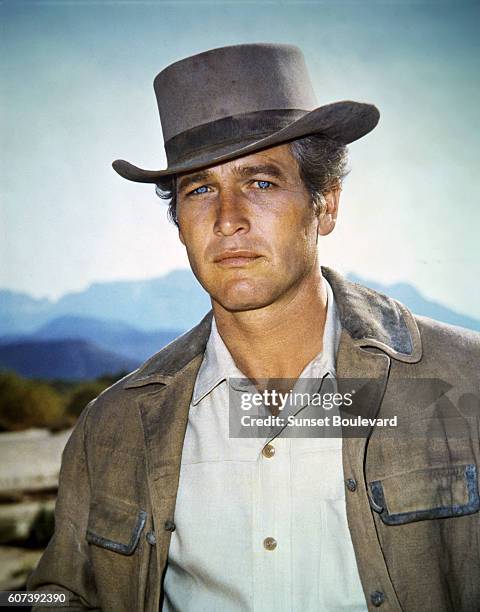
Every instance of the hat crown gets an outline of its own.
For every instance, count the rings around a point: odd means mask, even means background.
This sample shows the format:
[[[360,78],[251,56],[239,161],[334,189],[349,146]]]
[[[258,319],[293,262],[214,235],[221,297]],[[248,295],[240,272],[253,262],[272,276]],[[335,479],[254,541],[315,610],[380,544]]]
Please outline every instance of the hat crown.
[[[228,117],[235,117],[254,112],[270,110],[296,110],[310,111],[316,107],[317,103],[303,55],[299,48],[291,45],[257,44],[243,44],[215,49],[195,55],[171,64],[156,76],[154,84],[162,127],[164,142],[189,130]]]

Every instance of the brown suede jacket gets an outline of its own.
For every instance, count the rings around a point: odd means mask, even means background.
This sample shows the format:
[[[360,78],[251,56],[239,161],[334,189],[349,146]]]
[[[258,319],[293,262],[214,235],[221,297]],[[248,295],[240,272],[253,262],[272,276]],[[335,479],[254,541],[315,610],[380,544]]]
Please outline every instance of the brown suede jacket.
[[[375,426],[362,437],[345,437],[343,444],[343,465],[346,487],[347,516],[359,570],[369,610],[417,612],[473,612],[480,609],[480,505],[478,488],[480,391],[479,380],[480,334],[412,315],[403,305],[370,289],[349,282],[327,267],[322,272],[332,286],[343,327],[337,359],[337,379],[371,379],[355,398],[354,413],[368,418],[398,416],[399,434],[394,436]],[[57,504],[55,534],[29,582],[29,589],[70,593],[69,611],[91,609],[112,612],[158,612],[162,596],[162,577],[166,568],[171,531],[175,529],[175,505],[182,449],[192,391],[210,331],[211,312],[202,322],[151,358],[143,366],[105,391],[85,409],[64,451]]]

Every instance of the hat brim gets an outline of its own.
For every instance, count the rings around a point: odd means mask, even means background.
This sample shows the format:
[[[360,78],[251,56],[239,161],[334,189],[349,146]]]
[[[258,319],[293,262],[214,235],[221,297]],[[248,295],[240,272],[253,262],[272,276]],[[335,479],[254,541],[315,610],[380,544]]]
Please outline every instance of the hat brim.
[[[232,143],[204,148],[195,154],[177,161],[165,169],[156,171],[142,169],[124,160],[115,160],[111,165],[119,175],[130,181],[148,183],[156,183],[160,179],[176,174],[184,173],[213,165],[312,134],[319,134],[345,145],[359,139],[374,129],[379,120],[380,114],[377,108],[371,104],[348,101],[341,101],[319,107],[307,113],[287,126],[266,137],[254,140],[246,139]]]

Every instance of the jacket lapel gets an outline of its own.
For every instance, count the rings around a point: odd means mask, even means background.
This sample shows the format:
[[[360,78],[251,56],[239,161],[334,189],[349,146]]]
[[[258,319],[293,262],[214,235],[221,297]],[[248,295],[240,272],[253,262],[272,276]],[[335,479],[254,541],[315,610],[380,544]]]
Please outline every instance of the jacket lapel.
[[[143,427],[147,457],[147,469],[152,480],[167,479],[172,475],[173,481],[177,480],[190,402],[197,373],[200,366],[210,331],[212,316],[209,312],[206,317],[194,328],[169,345],[126,379],[124,388],[137,390],[136,395],[137,403]],[[162,480],[163,494],[175,493],[176,485],[166,480]]]
[[[389,356],[378,350],[367,350],[355,343],[347,332],[343,329],[337,355],[337,364],[336,371],[340,392],[351,392],[352,385],[355,391],[353,398],[353,405],[348,408],[348,416],[359,416],[371,419],[375,418],[378,412],[388,379],[391,360]]]
[[[182,451],[183,441],[188,418],[189,406],[197,373],[202,360],[202,354],[198,354],[177,374],[171,378],[167,384],[154,384],[144,387],[137,397],[137,403],[143,425],[143,429],[147,456],[147,469],[154,482],[161,480],[162,495],[168,496],[170,492],[174,492]]]
[[[212,315],[208,313],[206,317],[194,328],[173,342],[153,357],[125,380],[124,389],[136,389],[135,397],[142,422],[147,456],[147,470],[153,483],[162,478],[162,496],[175,495],[183,443],[188,416],[189,406],[197,373],[200,366],[210,331]]]

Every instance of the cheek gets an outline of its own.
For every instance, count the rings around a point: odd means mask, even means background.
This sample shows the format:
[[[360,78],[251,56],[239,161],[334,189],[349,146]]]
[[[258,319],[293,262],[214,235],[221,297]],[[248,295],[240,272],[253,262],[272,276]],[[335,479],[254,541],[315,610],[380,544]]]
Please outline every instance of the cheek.
[[[206,220],[202,218],[202,216],[193,210],[187,212],[180,209],[178,213],[178,219],[180,240],[184,245],[189,255],[198,257],[202,250],[205,238],[208,234]]]
[[[193,267],[197,268],[202,265],[204,259],[205,247],[201,238],[201,233],[194,232],[191,234],[184,235],[184,243],[187,253],[189,260]]]
[[[316,250],[318,224],[315,216],[308,212],[293,211],[288,215],[284,216],[269,225],[268,234],[277,246],[276,250],[280,251],[285,256],[289,256],[295,258],[302,258],[312,251]]]

